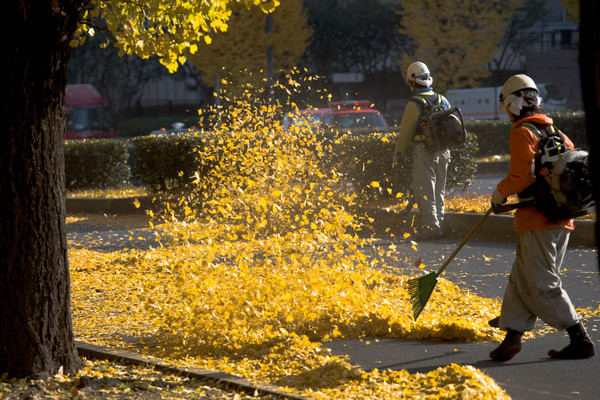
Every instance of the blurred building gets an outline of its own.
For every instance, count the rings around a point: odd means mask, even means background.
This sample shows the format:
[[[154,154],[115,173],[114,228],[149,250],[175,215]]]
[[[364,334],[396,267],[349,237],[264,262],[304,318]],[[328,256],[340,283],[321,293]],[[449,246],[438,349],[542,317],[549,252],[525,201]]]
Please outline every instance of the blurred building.
[[[552,83],[567,100],[567,108],[573,110],[583,110],[579,64],[579,23],[567,20],[564,12],[561,20],[541,24],[537,27],[540,31],[540,40],[529,47],[526,52],[526,64],[525,69],[527,74],[534,78],[536,82],[545,82]]]

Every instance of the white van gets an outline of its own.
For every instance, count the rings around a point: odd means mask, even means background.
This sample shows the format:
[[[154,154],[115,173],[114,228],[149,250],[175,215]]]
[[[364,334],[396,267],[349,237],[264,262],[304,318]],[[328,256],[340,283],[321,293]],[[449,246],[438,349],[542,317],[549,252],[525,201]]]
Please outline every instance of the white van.
[[[471,88],[467,89],[452,89],[447,91],[446,96],[453,107],[455,106],[460,109],[464,119],[507,119],[506,113],[499,109],[499,96],[502,86],[496,87]],[[537,85],[543,100],[543,108],[547,112],[566,110],[566,99],[560,95],[554,85],[550,84],[541,84]]]

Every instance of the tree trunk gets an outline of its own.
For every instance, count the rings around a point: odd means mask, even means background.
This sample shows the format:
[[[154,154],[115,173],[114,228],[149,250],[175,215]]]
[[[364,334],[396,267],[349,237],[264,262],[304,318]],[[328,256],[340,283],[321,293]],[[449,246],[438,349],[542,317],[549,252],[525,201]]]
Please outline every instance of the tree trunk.
[[[0,149],[0,203],[2,207],[0,217],[0,373],[7,373],[12,377],[41,377],[58,373],[61,369],[66,373],[75,372],[82,364],[75,347],[71,316],[70,289],[65,222],[64,147],[65,117],[63,107],[66,67],[70,51],[68,44],[74,33],[86,1],[62,0],[35,2],[21,0],[3,5],[3,15],[11,23],[4,22],[1,49],[6,58],[0,76],[2,91],[0,110],[0,134],[2,138]]]
[[[579,59],[582,87],[582,94],[587,125],[587,129],[590,146],[590,163],[593,179],[596,207],[600,212],[600,30],[597,25],[600,20],[600,1],[596,0],[580,1],[580,54]],[[600,224],[596,221],[596,239],[597,247],[600,248]]]

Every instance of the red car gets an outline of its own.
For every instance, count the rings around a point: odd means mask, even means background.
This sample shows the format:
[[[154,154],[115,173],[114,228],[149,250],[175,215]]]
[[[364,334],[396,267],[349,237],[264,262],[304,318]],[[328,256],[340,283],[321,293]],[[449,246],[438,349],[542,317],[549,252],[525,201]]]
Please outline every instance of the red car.
[[[301,110],[287,114],[284,118],[282,124],[286,130],[293,126],[309,126],[312,130],[317,130],[324,126],[330,126],[332,122],[332,111],[328,108],[319,108],[315,109],[309,109]]]
[[[90,84],[70,84],[66,86],[65,93],[64,104],[67,117],[67,127],[65,135],[66,139],[108,138],[116,137],[117,134],[108,109],[105,105],[102,96],[94,86]]]
[[[382,114],[377,110],[371,107],[371,103],[366,100],[349,100],[345,101],[330,102],[330,108],[332,111],[332,127],[338,129],[367,128],[388,128],[389,126]]]
[[[321,108],[301,110],[297,112],[288,114],[283,120],[283,124],[286,130],[294,125],[298,126],[303,125],[307,125],[314,129],[327,128],[350,130],[354,128],[388,128],[389,126],[382,114],[377,110],[371,107],[371,103],[366,100],[349,100],[345,101],[329,102],[329,108]]]

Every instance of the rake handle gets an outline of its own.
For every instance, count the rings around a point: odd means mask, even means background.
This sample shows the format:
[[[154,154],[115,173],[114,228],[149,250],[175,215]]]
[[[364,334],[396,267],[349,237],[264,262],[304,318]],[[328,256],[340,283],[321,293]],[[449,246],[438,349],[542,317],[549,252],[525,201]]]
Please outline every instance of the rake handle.
[[[483,216],[478,222],[471,230],[468,234],[454,251],[444,263],[437,272],[438,277],[442,273],[447,266],[472,236],[494,209],[491,206]]]

